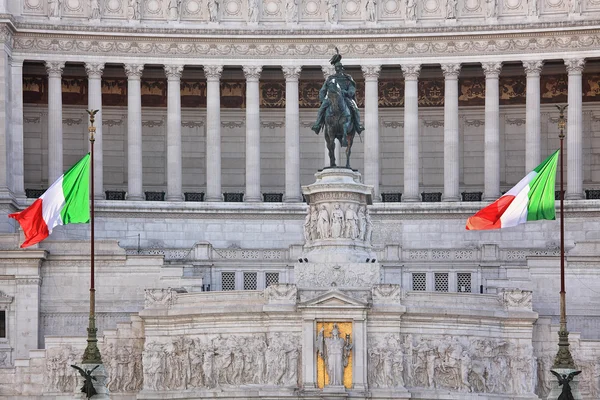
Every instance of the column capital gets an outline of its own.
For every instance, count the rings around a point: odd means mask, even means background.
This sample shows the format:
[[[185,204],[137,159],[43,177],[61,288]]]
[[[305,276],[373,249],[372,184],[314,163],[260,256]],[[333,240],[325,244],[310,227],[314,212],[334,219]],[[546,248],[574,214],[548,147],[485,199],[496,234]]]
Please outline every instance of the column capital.
[[[166,75],[169,80],[178,80],[181,78],[184,67],[183,65],[164,65],[164,70]]]
[[[143,72],[144,66],[143,64],[124,64],[124,66],[125,72],[128,78],[141,78]]]
[[[539,76],[542,70],[542,69],[544,62],[543,60],[536,60],[532,61],[523,61],[524,70],[525,70],[527,76]]]
[[[582,73],[584,68],[585,62],[585,58],[571,58],[569,59],[565,59],[564,61],[566,68],[566,69],[569,74],[573,74]]]
[[[377,80],[379,76],[381,69],[381,65],[361,65],[361,69],[363,73],[365,80]]]
[[[419,76],[421,68],[421,64],[402,64],[401,67],[405,80],[417,80]]]
[[[282,66],[282,71],[284,76],[286,80],[298,80],[299,77],[301,72],[302,67],[300,66]]]
[[[20,67],[22,68],[24,64],[24,60],[20,59],[11,58],[10,61],[10,65],[13,67]]]
[[[447,79],[452,78],[457,79],[460,73],[461,68],[461,64],[459,63],[452,63],[448,64],[441,64],[441,68],[443,72],[444,77]]]
[[[485,63],[481,63],[486,78],[498,78],[500,74],[502,66],[502,62],[483,62]]]
[[[47,72],[50,77],[61,77],[62,75],[63,70],[65,66],[65,62],[46,62],[46,64],[45,64]]]
[[[223,66],[221,65],[204,65],[203,68],[205,76],[208,80],[219,80],[221,76],[221,74],[223,70]]]
[[[251,65],[253,66],[243,66],[243,71],[245,76],[247,80],[258,80],[262,71],[262,66],[257,66]]]
[[[88,78],[101,78],[105,65],[104,63],[85,63],[85,69],[88,76]]]
[[[324,77],[325,80],[330,76],[334,74],[335,72],[335,68],[333,65],[329,64],[324,64],[326,65],[322,65],[321,67]]]

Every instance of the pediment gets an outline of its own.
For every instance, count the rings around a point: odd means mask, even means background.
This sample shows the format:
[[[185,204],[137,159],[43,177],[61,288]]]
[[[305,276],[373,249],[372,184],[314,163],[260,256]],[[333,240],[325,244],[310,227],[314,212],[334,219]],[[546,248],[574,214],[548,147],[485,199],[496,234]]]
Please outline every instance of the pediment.
[[[358,300],[343,293],[338,290],[333,290],[306,301],[299,305],[300,307],[313,308],[364,308],[368,307],[368,303]]]

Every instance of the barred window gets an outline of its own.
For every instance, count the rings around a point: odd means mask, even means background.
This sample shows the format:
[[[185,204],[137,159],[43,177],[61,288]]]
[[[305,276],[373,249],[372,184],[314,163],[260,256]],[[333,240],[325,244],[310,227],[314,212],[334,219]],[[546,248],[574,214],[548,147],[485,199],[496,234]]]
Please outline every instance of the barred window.
[[[231,291],[235,290],[235,272],[222,272],[221,274],[222,288],[223,291]]]
[[[434,276],[435,287],[435,291],[440,292],[448,292],[448,273],[435,273]]]
[[[6,311],[2,310],[1,312],[0,310],[0,338],[6,338]]]
[[[413,273],[412,276],[412,290],[415,291],[426,291],[426,274],[424,273]]]
[[[457,273],[457,291],[460,292],[470,293],[472,290],[471,277],[471,273]]]
[[[257,273],[255,272],[244,272],[244,281],[243,286],[244,284],[244,290],[257,290]]]
[[[279,273],[275,272],[276,273],[271,272],[267,272],[265,276],[265,286],[268,287],[271,285],[280,283],[279,282]]]

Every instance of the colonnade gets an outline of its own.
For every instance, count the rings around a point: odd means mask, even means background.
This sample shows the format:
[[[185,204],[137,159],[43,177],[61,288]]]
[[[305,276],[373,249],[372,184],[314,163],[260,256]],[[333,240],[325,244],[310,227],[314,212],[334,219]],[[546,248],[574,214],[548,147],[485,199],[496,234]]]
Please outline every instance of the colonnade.
[[[585,63],[583,58],[564,59],[568,76],[567,175],[566,199],[579,199],[583,197],[582,124],[582,73]],[[484,200],[495,200],[500,194],[499,76],[502,68],[502,62],[484,62],[482,66],[485,77],[484,184]],[[444,123],[444,184],[443,201],[459,201],[459,94],[458,79],[461,69],[461,63],[441,64],[445,82]],[[421,66],[417,64],[400,65],[405,81],[404,125],[404,175],[403,202],[420,202],[419,181],[419,153],[418,82]],[[221,168],[220,80],[224,65],[204,65],[204,73],[207,81],[206,134],[206,202],[222,201]],[[262,67],[254,64],[242,67],[246,80],[246,159],[245,202],[261,202],[260,102],[259,83]],[[143,200],[142,154],[141,76],[145,65],[125,63],[124,68],[128,80],[127,145],[128,175],[127,200]],[[182,201],[182,156],[180,83],[184,65],[166,64],[164,70],[168,81],[167,94],[167,201]],[[302,67],[285,64],[282,68],[286,83],[285,134],[285,202],[300,202],[299,79]],[[379,199],[380,154],[379,145],[378,82],[381,65],[364,64],[361,68],[365,81],[364,121],[366,129],[364,148],[364,182],[375,187],[375,198]],[[48,77],[48,178],[51,183],[63,173],[62,118],[61,80],[65,62],[46,62]],[[530,171],[541,162],[540,95],[540,77],[544,60],[523,61],[526,78],[526,170]],[[95,167],[96,185],[95,197],[103,198],[102,117],[101,77],[105,65],[101,63],[86,63],[85,67],[89,81],[89,108],[100,110],[97,118],[96,161]],[[22,86],[23,62],[13,61],[11,65],[12,92],[16,95],[12,108],[12,121],[18,124],[11,129],[20,129],[22,139],[23,119]],[[23,190],[23,159],[12,166],[15,190]],[[333,73],[328,65],[323,67],[324,77]]]

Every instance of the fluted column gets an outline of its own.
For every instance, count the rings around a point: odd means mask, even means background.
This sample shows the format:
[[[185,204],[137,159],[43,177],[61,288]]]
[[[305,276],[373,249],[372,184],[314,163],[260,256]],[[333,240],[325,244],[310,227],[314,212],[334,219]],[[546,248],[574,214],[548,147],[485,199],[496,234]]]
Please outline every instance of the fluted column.
[[[286,150],[285,159],[285,189],[284,202],[300,202],[302,198],[300,190],[300,150],[299,127],[299,91],[298,82],[301,71],[301,67],[296,67],[284,66],[282,69],[286,82],[286,97],[285,120],[285,146]]]
[[[484,193],[483,200],[489,201],[497,199],[500,195],[500,170],[499,147],[499,76],[501,71],[502,63],[498,62],[491,62],[489,63],[482,63],[486,81],[485,98],[485,120],[484,143]]]
[[[11,141],[12,146],[10,160],[11,164],[12,188],[14,195],[18,198],[25,198],[24,185],[24,144],[23,121],[23,60],[11,60],[11,117],[10,121]]]
[[[364,183],[373,186],[374,190],[374,201],[380,201],[379,179],[380,167],[379,138],[378,94],[378,77],[381,69],[381,65],[363,65],[361,67],[365,81],[365,130],[366,132],[364,146]]]
[[[143,71],[144,65],[132,64],[125,64],[125,71],[128,78],[128,178],[128,200],[144,200],[142,184],[143,182],[142,155],[142,127],[141,94],[141,78]]]
[[[403,65],[401,66],[405,81],[404,129],[404,188],[402,198],[402,202],[417,202],[421,200],[419,192],[419,132],[418,109],[418,78],[421,67],[420,65]]]
[[[180,82],[183,69],[183,65],[164,65],[164,69],[168,80],[168,86],[167,90],[168,94],[167,111],[167,197],[167,201],[183,201],[182,188],[182,160],[181,117],[181,93]]]
[[[261,66],[244,66],[243,71],[246,78],[246,191],[244,199],[247,202],[262,202],[260,179],[260,120],[259,109],[260,105],[259,90],[259,79],[262,68]]]
[[[322,71],[325,81],[331,75],[335,74],[335,70],[334,66],[330,64],[326,64],[321,66]],[[326,141],[324,137],[324,133],[323,133],[322,141],[323,139],[324,157],[324,166],[328,168],[330,164],[329,153]],[[336,162],[336,165],[346,165],[341,163],[340,158],[340,153],[341,155],[340,149],[341,145],[339,141],[335,140],[335,147],[334,154]]]
[[[582,58],[564,60],[568,74],[568,106],[566,140],[567,138],[567,186],[565,199],[583,199],[583,145],[582,130],[583,126],[582,105],[582,74],[586,60]]]
[[[102,100],[101,79],[104,68],[104,63],[86,63],[85,67],[88,77],[88,109],[93,110],[98,110],[95,119],[95,124],[96,130],[94,148],[94,176],[95,180],[94,189],[94,198],[99,199],[104,199],[103,180],[103,145],[102,122]]]
[[[204,73],[207,80],[207,114],[206,118],[207,122],[206,160],[207,164],[206,169],[206,196],[205,200],[209,202],[219,202],[223,200],[221,181],[221,127],[220,104],[220,77],[223,69],[223,65],[206,65],[204,68]]]
[[[526,73],[526,159],[525,175],[533,170],[541,161],[541,138],[540,109],[540,75],[543,65],[543,61],[523,61],[524,68]]]
[[[444,112],[444,188],[443,201],[460,201],[459,186],[459,156],[460,152],[459,145],[458,93],[458,79],[460,72],[461,64],[442,64],[441,66],[445,79]]]
[[[48,185],[50,185],[64,173],[63,168],[63,126],[62,122],[63,118],[62,109],[62,74],[65,64],[64,62],[46,62],[46,68],[48,75]]]

